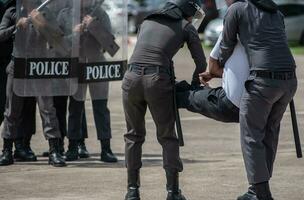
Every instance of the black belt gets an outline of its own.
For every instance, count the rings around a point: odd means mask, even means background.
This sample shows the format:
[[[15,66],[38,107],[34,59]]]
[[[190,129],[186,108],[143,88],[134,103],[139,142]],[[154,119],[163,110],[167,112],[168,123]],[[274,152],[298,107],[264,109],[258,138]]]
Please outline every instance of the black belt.
[[[128,70],[135,73],[139,75],[148,75],[158,73],[166,73],[170,75],[170,70],[167,68],[166,67],[153,65],[149,66],[140,66],[138,65],[130,64]]]
[[[278,72],[268,71],[251,71],[250,74],[255,76],[257,77],[270,79],[281,80],[288,80],[295,79],[296,77],[296,72],[294,71],[282,71]]]

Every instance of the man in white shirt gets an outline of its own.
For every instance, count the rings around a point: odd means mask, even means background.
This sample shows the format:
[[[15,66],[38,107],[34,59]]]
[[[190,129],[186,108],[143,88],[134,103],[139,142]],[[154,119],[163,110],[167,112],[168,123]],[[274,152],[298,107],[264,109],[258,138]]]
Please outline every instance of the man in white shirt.
[[[222,34],[218,40],[210,55],[209,64],[209,72],[200,73],[200,80],[204,86],[194,90],[190,90],[190,86],[185,91],[185,82],[177,84],[177,100],[179,108],[185,108],[190,111],[201,114],[209,118],[224,122],[239,122],[239,108],[242,95],[245,88],[245,82],[249,75],[249,66],[247,57],[244,48],[239,41],[232,55],[225,65],[224,69],[219,67],[218,60],[220,47],[220,43],[222,39]],[[214,78],[222,78],[222,87],[214,88],[210,88],[207,83]]]

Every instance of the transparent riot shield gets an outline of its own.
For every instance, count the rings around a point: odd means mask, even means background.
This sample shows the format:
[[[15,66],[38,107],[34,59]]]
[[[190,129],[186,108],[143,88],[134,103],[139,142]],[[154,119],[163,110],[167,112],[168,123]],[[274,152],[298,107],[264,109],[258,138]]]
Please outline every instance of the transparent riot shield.
[[[17,0],[17,29],[15,35],[14,54],[14,92],[20,96],[55,96],[72,95],[76,93],[78,86],[78,73],[79,39],[77,34],[73,34],[73,28],[80,23],[80,0]]]
[[[87,90],[89,90],[91,99],[108,99],[109,82],[112,81],[122,80],[124,72],[127,66],[127,0],[81,0],[81,23],[75,27],[75,31],[79,33],[80,37],[80,53],[79,57],[80,65],[80,81],[77,93],[73,96],[76,100],[83,101],[87,95]]]

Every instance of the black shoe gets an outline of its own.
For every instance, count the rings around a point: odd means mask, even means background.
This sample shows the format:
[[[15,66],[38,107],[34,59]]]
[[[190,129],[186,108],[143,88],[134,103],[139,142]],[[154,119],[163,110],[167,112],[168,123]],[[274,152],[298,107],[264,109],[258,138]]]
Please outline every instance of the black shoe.
[[[263,182],[265,183],[256,184],[249,187],[248,192],[241,196],[236,199],[238,200],[273,200],[272,196],[270,191],[268,182]]]
[[[186,200],[186,199],[182,194],[180,190],[178,192],[168,191],[167,200]]]
[[[79,159],[78,148],[78,144],[79,144],[77,140],[69,140],[69,145],[68,150],[65,155],[66,157],[66,161],[75,161]]]
[[[139,170],[131,170],[133,171],[128,171],[128,191],[125,197],[125,200],[140,200],[140,194],[139,190],[140,184],[140,179]]]
[[[118,162],[118,159],[117,158],[113,153],[110,146],[110,140],[102,140],[101,142],[102,150],[101,154],[101,158],[100,160],[104,162],[110,163],[114,163]]]
[[[57,139],[49,139],[50,151],[49,160],[49,164],[55,167],[62,167],[66,166],[66,165],[65,161],[63,157],[59,152],[59,140]]]
[[[37,161],[37,156],[35,154],[33,150],[31,149],[30,140],[28,141],[24,141],[24,147],[26,152],[30,155],[36,159],[35,161]]]
[[[88,158],[90,157],[89,153],[86,148],[86,146],[84,140],[81,140],[78,147],[78,153],[80,158]]]
[[[3,152],[2,150],[3,154],[0,157],[0,166],[6,166],[14,164],[14,161],[12,153],[13,143],[13,141],[11,140],[4,139],[3,144]]]
[[[61,138],[59,141],[59,153],[63,158],[64,156],[64,151],[65,153],[64,146],[64,142]],[[49,157],[49,151],[45,151],[42,153],[42,157]]]
[[[167,192],[168,192],[167,196],[167,200],[186,200],[186,199],[182,194],[181,190],[179,188],[179,179],[178,172],[168,171],[167,169],[166,173],[167,183]]]
[[[23,144],[23,140],[17,140],[16,139],[15,144],[14,159],[15,157],[16,161],[25,162],[33,162],[37,161],[37,157],[32,153],[30,153],[30,152],[26,150],[25,146]]]
[[[125,200],[140,200],[140,198],[139,189],[137,188],[128,188],[128,191],[125,197]]]

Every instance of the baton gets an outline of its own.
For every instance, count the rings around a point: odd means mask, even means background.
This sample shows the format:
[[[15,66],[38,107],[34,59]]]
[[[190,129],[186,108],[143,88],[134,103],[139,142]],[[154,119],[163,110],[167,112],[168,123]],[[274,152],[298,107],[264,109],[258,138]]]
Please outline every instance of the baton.
[[[36,10],[39,11],[43,9],[45,7],[54,0],[47,0],[39,6]]]
[[[175,117],[176,128],[179,144],[179,146],[183,147],[184,146],[184,142],[182,129],[180,117],[179,110],[177,105],[177,101],[176,96],[177,96],[175,84],[175,74],[173,66],[173,63],[171,66],[171,72],[173,88],[173,99],[174,103]]]
[[[302,154],[301,143],[298,129],[297,118],[295,110],[295,106],[294,101],[293,99],[290,103],[290,109],[292,122],[293,130],[294,137],[296,150],[297,156],[297,158],[301,158],[303,157]]]

